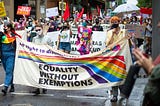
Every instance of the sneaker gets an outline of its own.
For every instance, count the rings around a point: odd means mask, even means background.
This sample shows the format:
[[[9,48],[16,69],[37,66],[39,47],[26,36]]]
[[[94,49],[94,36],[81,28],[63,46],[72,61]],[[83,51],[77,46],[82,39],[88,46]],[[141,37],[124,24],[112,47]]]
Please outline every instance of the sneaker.
[[[42,89],[42,93],[45,94],[47,93],[47,89]]]
[[[117,102],[118,100],[117,96],[113,96],[111,100],[109,101],[113,102]]]
[[[4,97],[7,93],[8,87],[7,86],[3,86],[5,87],[1,90],[3,94]]]
[[[38,87],[37,89],[31,92],[32,93],[36,94],[34,95],[39,95],[40,93],[40,89]]]
[[[11,85],[11,87],[9,91],[10,92],[14,92],[15,91],[14,86],[15,85]]]

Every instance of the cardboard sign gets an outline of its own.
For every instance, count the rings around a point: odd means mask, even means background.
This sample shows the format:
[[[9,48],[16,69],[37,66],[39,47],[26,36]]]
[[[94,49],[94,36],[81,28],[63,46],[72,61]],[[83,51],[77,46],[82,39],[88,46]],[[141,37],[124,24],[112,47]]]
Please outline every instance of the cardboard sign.
[[[126,24],[125,28],[130,32],[134,34],[133,35],[137,38],[143,38],[145,33],[145,26],[141,25],[133,24]]]
[[[0,2],[0,17],[2,17],[6,16],[5,5],[4,7],[4,2]]]
[[[31,7],[23,6],[18,6],[17,13],[17,15],[24,15],[29,16],[30,15]]]
[[[58,7],[52,7],[54,8],[50,8],[46,9],[46,17],[58,16],[59,15],[58,11]]]

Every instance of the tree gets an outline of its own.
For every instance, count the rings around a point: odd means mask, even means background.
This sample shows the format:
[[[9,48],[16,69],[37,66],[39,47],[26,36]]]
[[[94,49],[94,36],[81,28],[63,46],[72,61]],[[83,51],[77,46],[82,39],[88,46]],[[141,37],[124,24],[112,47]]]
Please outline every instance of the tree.
[[[140,7],[146,7],[151,8],[152,6],[152,0],[138,0],[138,2],[137,6]]]
[[[122,4],[122,0],[117,0],[117,5],[121,5]]]

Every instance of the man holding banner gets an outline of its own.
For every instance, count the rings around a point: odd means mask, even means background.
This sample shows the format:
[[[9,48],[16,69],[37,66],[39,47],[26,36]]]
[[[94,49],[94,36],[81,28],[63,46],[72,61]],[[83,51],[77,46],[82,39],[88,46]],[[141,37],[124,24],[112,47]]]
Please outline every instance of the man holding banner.
[[[34,37],[33,36],[33,41],[31,42],[38,44],[46,44],[51,45],[51,43],[50,39],[45,40],[45,36],[43,32],[43,26],[41,24],[37,24],[35,27],[35,30],[37,35]],[[41,89],[37,88],[31,92],[34,93],[37,95],[40,94],[40,90]],[[42,93],[44,93],[44,95],[47,91],[47,89],[42,89]]]

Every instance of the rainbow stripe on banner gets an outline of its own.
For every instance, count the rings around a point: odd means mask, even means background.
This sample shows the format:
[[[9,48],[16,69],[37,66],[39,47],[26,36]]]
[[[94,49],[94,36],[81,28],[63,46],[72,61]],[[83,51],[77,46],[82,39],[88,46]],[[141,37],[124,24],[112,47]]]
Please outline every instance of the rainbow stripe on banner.
[[[53,89],[64,90],[77,90],[88,89],[108,87],[112,86],[116,86],[123,83],[123,82],[127,75],[128,66],[130,66],[131,62],[129,47],[127,43],[128,41],[124,39],[110,49],[107,48],[101,51],[85,55],[74,55],[65,53],[61,51],[55,49],[47,45],[40,45],[25,41],[17,37],[16,41],[17,45],[14,72],[14,83],[23,85],[36,87],[41,88]]]
[[[19,54],[18,58],[20,58],[35,61],[33,62],[43,63],[56,66],[71,66],[75,65],[81,67],[82,67],[87,70],[87,71],[97,82],[102,83],[113,82],[122,81],[125,77],[126,79],[126,67],[125,63],[124,58],[123,56],[100,56],[94,57],[76,58],[67,58],[59,56],[51,56],[39,55],[23,51],[20,51]]]

